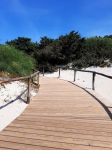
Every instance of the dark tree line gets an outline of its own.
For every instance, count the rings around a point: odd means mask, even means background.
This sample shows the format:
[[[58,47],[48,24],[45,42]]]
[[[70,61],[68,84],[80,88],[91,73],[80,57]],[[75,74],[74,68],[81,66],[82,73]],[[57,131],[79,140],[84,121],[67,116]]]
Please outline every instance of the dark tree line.
[[[19,38],[9,41],[7,41],[6,44],[13,46],[17,49],[23,51],[32,57],[35,58],[37,66],[40,68],[41,71],[42,66],[45,66],[46,70],[47,70],[51,71],[55,69],[57,65],[65,65],[70,64],[74,66],[75,67],[80,68],[92,66],[108,66],[111,64],[112,60],[112,35],[107,35],[103,37],[99,37],[85,38],[81,37],[79,33],[73,31],[69,33],[68,34],[59,36],[60,37],[56,39],[52,39],[45,36],[44,38],[43,36],[39,42],[34,42],[29,38],[21,37],[17,37]]]

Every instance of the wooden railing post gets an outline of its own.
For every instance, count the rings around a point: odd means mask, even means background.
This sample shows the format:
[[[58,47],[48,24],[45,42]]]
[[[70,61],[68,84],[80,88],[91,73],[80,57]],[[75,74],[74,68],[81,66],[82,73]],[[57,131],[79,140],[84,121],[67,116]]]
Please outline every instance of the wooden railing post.
[[[59,66],[59,74],[58,78],[60,78],[60,72],[61,68]]]
[[[43,77],[45,72],[44,66],[43,64]]]
[[[27,104],[29,104],[31,99],[31,93],[30,95],[31,89],[31,85],[33,84],[38,86],[38,90],[40,85],[39,84],[39,72],[40,71],[36,72],[30,75],[30,76],[15,78],[11,79],[2,81],[0,84],[0,85],[4,85],[3,84],[12,82],[17,81],[26,81],[25,84],[27,81],[27,89],[23,92],[17,97],[19,99],[18,97],[20,97],[22,101],[23,101]],[[5,107],[16,100],[18,100],[16,99],[14,100],[13,100],[10,102],[6,104],[1,106],[0,109]],[[25,101],[22,97],[21,97],[23,94],[25,94],[25,100],[26,99]],[[34,76],[36,79],[37,83],[34,83]],[[26,91],[27,92],[26,95],[25,93]]]
[[[38,86],[39,84],[39,71],[38,74],[38,78],[37,76],[38,80],[37,78],[38,82]]]
[[[96,74],[97,73],[93,72],[92,85],[92,90],[95,90],[95,78]]]
[[[28,78],[28,87],[27,100],[27,104],[31,103],[30,102],[30,86],[31,78]]]
[[[36,75],[38,75],[37,79],[38,87],[38,89],[40,85],[39,84],[39,71],[38,74]]]
[[[76,79],[76,70],[74,68],[74,80],[73,80],[75,83]]]

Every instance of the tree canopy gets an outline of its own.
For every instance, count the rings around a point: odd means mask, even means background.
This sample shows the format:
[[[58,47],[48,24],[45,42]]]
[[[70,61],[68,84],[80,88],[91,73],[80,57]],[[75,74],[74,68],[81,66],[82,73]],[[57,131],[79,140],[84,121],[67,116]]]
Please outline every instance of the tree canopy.
[[[46,66],[47,70],[50,70],[50,68],[55,68],[55,66],[60,65],[66,65],[69,63],[70,63],[75,67],[80,68],[92,66],[101,66],[110,65],[108,64],[112,62],[112,35],[107,35],[103,37],[95,37],[87,38],[81,37],[81,36],[78,32],[72,31],[70,33],[63,35],[59,36],[57,39],[53,39],[46,36],[42,37],[41,38],[39,42],[32,42],[31,38],[19,37],[18,38],[10,41],[7,41],[6,44],[12,46],[21,51],[23,51],[34,58],[35,58],[37,66],[39,66],[41,69],[43,65]]]

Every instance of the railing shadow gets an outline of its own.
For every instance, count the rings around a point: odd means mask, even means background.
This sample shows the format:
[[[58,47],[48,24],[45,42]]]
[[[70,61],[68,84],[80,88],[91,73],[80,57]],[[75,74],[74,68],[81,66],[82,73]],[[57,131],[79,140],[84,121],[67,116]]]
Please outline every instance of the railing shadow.
[[[26,85],[27,83],[27,89],[25,90],[13,100],[12,100],[9,102],[1,106],[0,105],[0,109],[1,109],[18,100],[20,100],[27,104],[31,103],[30,102],[30,100],[31,96],[30,98],[31,94],[30,96],[31,86],[32,84],[36,86],[38,90],[39,88],[39,71],[38,71],[34,73],[29,76],[24,77],[16,78],[5,80],[3,82],[3,79],[0,83],[3,87],[5,83],[10,83],[16,81],[26,81],[27,79]],[[24,92],[27,92],[26,97],[26,101],[21,97],[26,93]]]
[[[72,84],[73,84],[82,89],[89,94],[98,102],[99,102],[99,103],[104,109],[107,113],[110,119],[112,120],[112,114],[110,110],[108,109],[111,108],[112,108],[112,107],[107,106],[102,102],[100,102],[102,101],[98,99],[98,98],[88,91],[89,88],[85,87],[87,88],[84,88],[76,84],[75,85],[76,77],[76,73],[79,72],[85,72],[93,74],[92,75],[92,90],[95,90],[95,79],[96,75],[99,75],[105,77],[109,79],[112,79],[112,76],[111,76],[101,73],[93,71],[86,70],[82,70],[74,68],[68,68],[70,67],[66,68],[69,70],[73,70],[74,71],[73,82],[71,81],[67,81]],[[59,73],[58,78],[60,78],[61,74],[61,69],[63,69],[63,67],[61,66],[59,66]]]
[[[16,101],[19,100],[20,100],[27,104],[27,100],[26,102],[21,96],[22,96],[26,93],[24,92],[27,92],[27,89],[24,91],[18,96],[13,100],[12,100],[6,104],[5,104],[1,106],[0,105],[0,109],[4,108],[10,104],[11,104]]]
[[[112,114],[110,110],[108,109],[111,108],[112,108],[112,107],[108,107],[102,102],[101,101],[100,99],[99,99],[91,93],[88,91],[86,91],[88,90],[70,81],[67,81],[70,83],[82,89],[90,95],[101,105],[108,115],[111,120],[112,120]]]

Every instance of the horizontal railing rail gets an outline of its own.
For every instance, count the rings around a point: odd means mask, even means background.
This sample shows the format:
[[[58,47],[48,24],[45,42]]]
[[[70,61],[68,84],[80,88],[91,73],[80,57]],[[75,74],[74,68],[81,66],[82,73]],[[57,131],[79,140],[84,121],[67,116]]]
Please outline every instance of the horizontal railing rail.
[[[6,80],[2,80],[0,81],[0,85],[3,86],[6,84],[11,83],[15,81],[24,81],[26,83],[27,87],[20,95],[18,95],[16,99],[12,100],[6,104],[5,104],[2,106],[0,106],[0,110],[1,109],[5,107],[9,104],[10,104],[15,101],[17,100],[17,98],[22,100],[23,101],[27,104],[31,103],[30,102],[31,96],[30,91],[31,93],[31,87],[32,85],[36,86],[37,89],[39,89],[39,71],[36,72],[28,76],[15,78],[10,79]],[[27,92],[27,100],[26,101],[20,97],[26,92]]]
[[[76,74],[78,71],[81,72],[85,72],[92,73],[92,90],[95,90],[95,79],[96,75],[99,75],[105,77],[109,79],[112,79],[112,76],[107,75],[102,73],[96,72],[96,71],[84,70],[73,68],[67,68],[69,70],[73,70],[74,72],[74,79],[73,80],[75,83],[76,79]],[[63,67],[59,67],[59,77],[58,75],[59,79],[61,75],[61,69],[62,69],[66,70],[63,68],[66,68],[64,65]]]
[[[27,79],[32,78],[37,75],[39,75],[39,71],[36,72],[28,76],[15,78],[9,79],[4,81],[2,79],[0,83],[1,84],[10,82],[23,80]]]
[[[74,70],[83,72],[94,73],[98,75],[100,75],[104,77],[106,77],[110,79],[112,79],[112,76],[111,76],[101,73],[95,71],[83,70],[78,69],[74,69]]]

